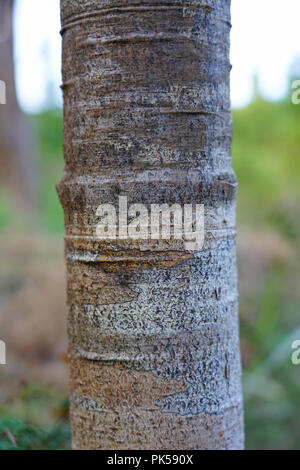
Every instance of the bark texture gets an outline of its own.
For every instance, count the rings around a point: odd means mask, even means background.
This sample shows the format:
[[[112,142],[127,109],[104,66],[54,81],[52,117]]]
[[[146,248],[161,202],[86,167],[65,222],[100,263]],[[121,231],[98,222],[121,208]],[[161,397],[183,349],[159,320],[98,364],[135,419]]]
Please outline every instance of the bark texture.
[[[230,64],[229,60],[230,0],[62,0],[62,8],[65,171],[58,189],[65,213],[68,284],[71,417],[74,449],[239,449],[243,447],[243,420],[237,307],[238,303],[235,249],[235,206],[236,182],[231,163],[231,117],[229,87]],[[205,204],[205,244],[200,252],[188,252],[179,240],[151,242],[131,240],[99,241],[94,231],[98,221],[96,211],[99,204],[110,203],[118,207],[119,195],[128,196],[128,204]]]

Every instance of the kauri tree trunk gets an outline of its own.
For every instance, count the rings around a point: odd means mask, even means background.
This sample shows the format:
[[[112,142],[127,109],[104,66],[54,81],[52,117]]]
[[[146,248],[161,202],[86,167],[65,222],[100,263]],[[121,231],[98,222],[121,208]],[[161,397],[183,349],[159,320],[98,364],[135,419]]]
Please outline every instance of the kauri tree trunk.
[[[64,120],[65,171],[58,189],[65,213],[69,319],[70,392],[73,445],[75,449],[237,449],[243,448],[243,421],[237,305],[238,301],[235,244],[235,205],[236,183],[231,164],[231,118],[229,88],[230,65],[229,60],[230,0],[62,0]],[[179,240],[98,240],[96,233],[98,205],[108,203],[118,208],[119,196],[127,196],[129,204],[205,204],[205,242],[202,250],[191,252]]]

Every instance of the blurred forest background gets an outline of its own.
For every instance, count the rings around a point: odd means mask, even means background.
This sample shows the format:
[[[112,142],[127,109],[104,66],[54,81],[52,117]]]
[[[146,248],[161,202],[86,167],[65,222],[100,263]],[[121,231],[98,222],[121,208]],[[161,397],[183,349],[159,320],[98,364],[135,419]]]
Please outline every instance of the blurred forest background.
[[[300,368],[291,363],[292,341],[300,338],[300,218],[299,210],[300,188],[300,107],[291,103],[291,85],[285,99],[278,102],[263,101],[256,84],[253,100],[247,107],[233,111],[234,128],[233,161],[239,184],[237,215],[238,225],[238,260],[239,264],[241,346],[243,361],[247,449],[300,449]],[[55,188],[61,177],[63,169],[62,140],[62,111],[49,102],[42,113],[23,115],[22,131],[33,156],[30,165],[32,178],[9,178],[20,170],[20,165],[7,169],[5,165],[7,149],[0,145],[1,178],[0,197],[0,337],[7,345],[7,366],[0,366],[0,449],[64,449],[70,447],[70,433],[68,421],[66,338],[65,272],[63,254],[63,215]],[[27,183],[23,188],[20,181]]]

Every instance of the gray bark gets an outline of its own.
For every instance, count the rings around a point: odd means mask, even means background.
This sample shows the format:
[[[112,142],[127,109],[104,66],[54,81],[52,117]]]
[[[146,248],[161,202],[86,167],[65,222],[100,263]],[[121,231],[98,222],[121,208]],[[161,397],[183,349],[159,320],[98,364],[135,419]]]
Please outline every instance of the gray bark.
[[[243,445],[243,421],[238,323],[238,305],[235,236],[235,206],[236,182],[231,163],[231,117],[229,87],[230,64],[229,59],[230,0],[175,0],[62,0],[62,8],[65,172],[58,189],[65,212],[68,283],[71,417],[74,449],[241,449]],[[100,241],[94,232],[98,222],[96,212],[99,204],[110,203],[118,207],[119,195],[128,196],[128,204],[205,204],[205,242],[202,250],[191,252],[178,240],[152,242],[127,240]]]

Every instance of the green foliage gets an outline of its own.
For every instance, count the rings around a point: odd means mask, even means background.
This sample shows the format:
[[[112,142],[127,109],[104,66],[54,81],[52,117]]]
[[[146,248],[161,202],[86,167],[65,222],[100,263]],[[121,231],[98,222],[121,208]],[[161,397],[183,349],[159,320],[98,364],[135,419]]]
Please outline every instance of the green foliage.
[[[53,450],[66,449],[70,448],[70,430],[68,426],[60,424],[51,429],[44,429],[33,426],[14,419],[8,419],[6,420],[0,420],[0,450]]]
[[[36,384],[24,384],[20,389],[18,395],[13,398],[10,402],[6,403],[0,407],[0,450],[44,450],[69,449],[71,446],[70,428],[67,420],[68,414],[68,400],[58,394],[54,389]]]
[[[300,223],[298,200],[300,196],[300,157],[299,151],[300,139],[300,106],[293,105],[289,99],[278,103],[266,103],[258,96],[247,108],[233,111],[234,124],[233,161],[239,183],[238,206],[238,225],[254,229],[258,227],[276,232],[290,244],[293,260],[273,261],[267,268],[263,266],[264,260],[257,259],[256,270],[265,269],[264,280],[260,287],[247,298],[241,300],[241,340],[244,359],[244,382],[247,449],[299,449],[300,435],[300,397],[299,392],[300,368],[291,363],[291,346],[293,339],[300,339],[300,331],[295,328],[299,323],[300,300],[297,288],[292,287],[300,283],[299,255]]]
[[[12,203],[6,195],[1,192],[0,193],[0,230],[3,228],[7,227],[12,225],[13,221],[13,212],[14,208]]]
[[[64,224],[63,223],[63,213],[55,187],[61,178],[63,170],[62,135],[63,124],[62,119],[62,110],[51,110],[41,114],[32,116],[31,119],[38,138],[39,157],[38,162],[40,177],[38,191],[39,189],[38,206],[38,214],[36,220],[36,226],[38,230],[54,233],[63,233]]]
[[[233,111],[234,124],[233,159],[234,166],[239,182],[238,215],[240,221],[248,223],[269,223],[276,226],[283,224],[283,230],[287,230],[295,237],[293,222],[289,219],[297,214],[287,212],[286,204],[290,200],[300,196],[300,162],[299,153],[300,131],[299,123],[300,115],[300,106],[296,106],[288,101],[276,103],[269,103],[258,98],[246,108]]]
[[[53,158],[60,159],[62,154],[62,134],[63,130],[62,123],[62,110],[58,109],[53,109],[39,114],[33,115],[29,117],[33,129],[35,134],[38,138],[38,145],[40,158],[43,160],[48,159],[52,160]]]

